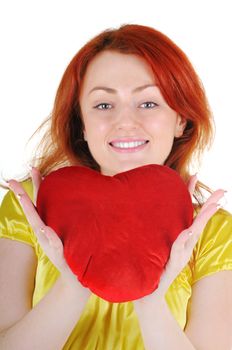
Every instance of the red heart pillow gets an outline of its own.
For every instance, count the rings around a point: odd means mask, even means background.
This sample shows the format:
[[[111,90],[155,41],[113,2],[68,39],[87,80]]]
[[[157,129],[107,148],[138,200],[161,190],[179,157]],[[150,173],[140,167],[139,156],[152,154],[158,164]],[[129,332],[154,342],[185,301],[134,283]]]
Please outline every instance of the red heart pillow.
[[[40,186],[37,199],[37,208],[39,214],[46,224],[54,229],[61,239],[64,245],[64,256],[71,269],[77,276],[82,285],[89,288],[93,293],[110,302],[124,302],[140,298],[153,292],[158,286],[159,280],[169,256],[172,244],[181,232],[192,224],[193,218],[193,209],[191,197],[185,184],[177,172],[168,167],[154,164],[150,164],[111,176],[107,176],[87,167],[79,166],[64,167],[50,173],[43,181]]]

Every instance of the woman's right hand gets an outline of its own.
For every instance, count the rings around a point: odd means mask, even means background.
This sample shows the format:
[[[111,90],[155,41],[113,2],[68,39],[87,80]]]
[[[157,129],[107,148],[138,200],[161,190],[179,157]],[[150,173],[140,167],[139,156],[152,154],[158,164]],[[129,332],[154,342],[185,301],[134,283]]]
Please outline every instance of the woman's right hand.
[[[89,289],[82,286],[78,280],[76,275],[72,272],[67,263],[64,257],[63,250],[63,245],[61,240],[53,229],[45,224],[40,217],[36,209],[36,203],[38,190],[41,183],[43,179],[38,169],[33,167],[31,171],[31,175],[33,186],[33,203],[30,198],[20,183],[13,179],[8,181],[8,185],[9,189],[13,191],[20,203],[25,215],[33,230],[42,249],[50,260],[59,271],[60,271],[63,282],[69,287],[79,288],[79,290],[81,285],[84,293],[91,295]]]

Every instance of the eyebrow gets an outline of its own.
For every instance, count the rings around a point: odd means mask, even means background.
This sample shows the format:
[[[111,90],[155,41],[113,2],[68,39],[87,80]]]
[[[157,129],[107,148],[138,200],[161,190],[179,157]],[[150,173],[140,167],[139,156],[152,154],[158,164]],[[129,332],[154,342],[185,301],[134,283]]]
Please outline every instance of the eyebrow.
[[[117,90],[116,90],[112,88],[101,86],[98,86],[94,87],[94,88],[90,90],[89,94],[94,91],[97,90],[103,90],[109,93],[113,94],[117,93]],[[145,89],[149,87],[155,87],[159,85],[155,84],[147,84],[145,85],[144,85],[137,87],[132,91],[133,93],[138,92]]]

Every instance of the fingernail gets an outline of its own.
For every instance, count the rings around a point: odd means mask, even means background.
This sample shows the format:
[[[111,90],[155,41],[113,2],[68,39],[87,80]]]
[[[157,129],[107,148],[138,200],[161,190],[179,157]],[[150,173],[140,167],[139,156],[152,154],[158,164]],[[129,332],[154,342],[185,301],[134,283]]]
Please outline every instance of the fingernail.
[[[189,236],[192,236],[193,234],[192,230],[191,232],[190,230],[188,233]]]
[[[0,187],[6,189],[4,190],[9,190],[10,188],[9,184],[4,181],[3,181],[1,182],[0,183]]]
[[[45,229],[44,228],[40,228],[40,230],[43,234],[45,231]]]

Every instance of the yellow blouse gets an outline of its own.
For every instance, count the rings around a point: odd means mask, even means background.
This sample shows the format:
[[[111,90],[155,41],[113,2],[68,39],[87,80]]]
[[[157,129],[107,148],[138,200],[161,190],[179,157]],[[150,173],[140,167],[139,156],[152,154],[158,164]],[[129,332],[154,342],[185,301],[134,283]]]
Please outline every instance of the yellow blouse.
[[[187,312],[188,302],[191,298],[192,286],[195,282],[206,276],[222,270],[232,270],[232,214],[225,210],[219,209],[208,222],[195,247],[193,253],[189,262],[177,277],[169,288],[165,297],[170,310],[183,331],[187,323]],[[132,302],[118,303],[111,303],[104,300],[94,294],[91,294],[81,316],[69,337],[63,349],[75,350],[79,349],[92,350],[144,350],[144,346],[137,317]],[[35,287],[33,297],[33,307],[37,304],[54,284],[60,273],[49,260],[39,245],[36,237],[25,216],[17,199],[12,191],[8,191],[5,195],[2,202],[0,214],[0,237],[3,237],[23,242],[32,246],[38,259],[38,264],[36,274]],[[33,188],[31,180],[27,180],[22,182],[24,188],[32,199]]]

